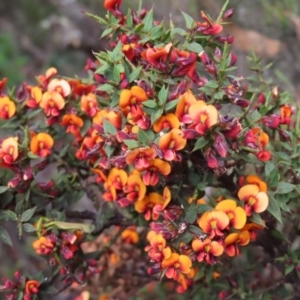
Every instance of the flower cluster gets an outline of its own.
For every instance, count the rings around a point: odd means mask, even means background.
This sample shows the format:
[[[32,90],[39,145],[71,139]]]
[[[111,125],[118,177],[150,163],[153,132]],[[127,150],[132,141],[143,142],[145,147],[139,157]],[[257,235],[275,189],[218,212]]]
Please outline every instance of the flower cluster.
[[[80,246],[86,239],[92,238],[106,229],[105,220],[124,229],[122,222],[126,219],[126,228],[120,235],[125,242],[137,244],[140,238],[135,226],[139,225],[151,230],[147,237],[149,244],[146,249],[152,264],[147,273],[165,276],[178,282],[178,292],[185,292],[204,265],[213,265],[221,260],[222,255],[232,257],[239,255],[241,247],[256,239],[257,231],[266,227],[260,215],[267,210],[269,202],[268,182],[274,191],[279,178],[277,173],[269,181],[268,174],[261,174],[263,165],[268,170],[275,171],[273,150],[276,145],[270,138],[279,131],[279,141],[291,140],[284,128],[291,125],[294,109],[285,102],[285,98],[278,91],[270,90],[267,99],[263,93],[258,95],[244,84],[245,79],[231,75],[236,65],[236,55],[229,49],[234,37],[222,35],[224,21],[232,15],[232,10],[224,11],[215,22],[201,11],[202,21],[198,22],[184,14],[187,30],[166,27],[153,19],[153,10],[129,11],[127,15],[123,14],[120,1],[106,0],[103,5],[108,11],[106,18],[92,17],[108,27],[102,35],[109,37],[112,51],[96,53],[96,61],[88,60],[85,69],[90,76],[86,79],[69,79],[59,76],[54,67],[37,77],[37,84],[33,86],[23,83],[14,96],[6,88],[6,79],[0,80],[0,119],[6,125],[15,126],[16,132],[1,139],[0,146],[1,179],[9,178],[3,191],[8,199],[1,209],[11,210],[10,218],[24,231],[37,233],[38,237],[32,245],[37,254],[45,256],[53,268],[64,276],[65,283],[75,279],[82,282],[87,271],[97,273],[96,259],[87,259]],[[71,212],[67,209],[85,194],[92,198],[94,204],[101,207],[96,216],[90,212]],[[29,280],[26,284],[26,299],[39,292],[39,281]],[[72,218],[91,219],[93,223],[73,223]],[[90,196],[89,185],[97,189],[97,196]],[[102,210],[102,206],[111,208],[113,217]],[[279,219],[273,203],[272,215]],[[183,37],[184,43],[179,43],[178,34]],[[8,289],[16,284],[7,282]],[[273,99],[276,104],[268,108]],[[293,148],[288,144],[285,149]]]

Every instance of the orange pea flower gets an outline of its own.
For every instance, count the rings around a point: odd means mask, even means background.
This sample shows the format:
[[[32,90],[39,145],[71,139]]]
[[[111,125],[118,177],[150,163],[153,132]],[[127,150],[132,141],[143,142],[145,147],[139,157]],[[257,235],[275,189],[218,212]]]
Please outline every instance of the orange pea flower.
[[[63,116],[61,123],[62,126],[67,126],[66,132],[68,133],[72,133],[73,135],[79,139],[81,139],[81,137],[80,128],[83,127],[84,124],[83,119],[73,114],[67,114]]]
[[[91,84],[88,85],[83,83],[79,80],[75,79],[69,79],[68,82],[71,88],[73,98],[77,96],[87,95],[93,91],[95,90],[95,86]]]
[[[26,105],[27,107],[34,108],[38,107],[40,102],[42,98],[42,90],[38,87],[31,87],[30,90],[30,98],[27,100]]]
[[[162,203],[164,204],[159,204],[155,205],[154,210],[155,212],[159,214],[160,212],[164,211],[164,210],[170,202],[171,200],[171,193],[170,189],[166,186],[163,191],[163,193],[162,197],[164,202]]]
[[[182,123],[188,124],[192,123],[192,121],[190,117],[188,112],[191,105],[197,102],[197,100],[194,96],[192,92],[189,90],[180,96],[178,104],[177,103],[175,114]]]
[[[34,250],[35,250],[37,254],[44,254],[46,255],[52,252],[54,247],[53,243],[46,237],[42,236],[37,240],[34,241],[32,245]]]
[[[263,181],[256,175],[250,175],[245,178],[247,179],[245,179],[248,184],[256,184],[258,186],[260,191],[263,192],[267,192],[267,184]]]
[[[140,213],[142,213],[144,214],[144,218],[148,221],[152,219],[152,220],[156,220],[159,218],[159,214],[156,213],[153,209],[155,205],[163,205],[164,201],[162,195],[161,195],[157,193],[149,193],[149,195],[144,197],[145,198],[140,201],[137,201],[135,204],[135,210]]]
[[[34,280],[28,280],[25,285],[25,289],[26,295],[38,294],[37,293],[39,292],[39,288],[40,284],[38,281]]]
[[[240,254],[240,249],[239,251],[238,245],[244,246],[248,244],[250,241],[250,235],[248,231],[246,230],[239,233],[232,233],[227,236],[224,241],[225,245],[225,251],[227,255],[231,257],[236,256]]]
[[[117,113],[111,110],[107,109],[102,109],[104,110],[97,111],[93,118],[93,123],[98,125],[103,126],[103,119],[105,119],[111,123],[116,129],[120,130],[122,126],[122,117],[121,112],[119,112]]]
[[[261,225],[254,223],[249,223],[245,225],[241,230],[242,231],[248,231],[250,236],[250,240],[254,241],[255,240],[256,240],[257,235],[257,231],[260,230],[264,229],[265,227]]]
[[[140,109],[139,109],[141,104],[148,99],[146,93],[141,87],[137,86],[133,86],[130,90],[128,89],[123,89],[120,95],[119,105],[123,110],[129,107],[130,108],[130,112],[133,118],[137,117],[137,113],[141,114],[140,113]]]
[[[102,183],[106,181],[107,180],[107,176],[105,174],[102,170],[94,168],[91,168],[91,171],[97,175],[97,180],[96,178],[97,183]]]
[[[144,199],[146,192],[146,187],[141,178],[140,175],[134,174],[132,174],[128,177],[127,184],[123,189],[126,194],[126,198],[128,202],[132,203],[136,201],[141,201]]]
[[[77,150],[75,156],[79,159],[86,159],[94,154],[99,154],[97,153],[101,152],[101,147],[103,146],[104,142],[103,138],[102,138],[98,135],[96,130],[93,130],[93,132],[91,136],[86,136],[83,140],[80,149]]]
[[[199,134],[204,135],[208,129],[215,125],[218,121],[218,112],[216,108],[212,105],[207,105],[204,101],[200,100],[192,104],[189,108],[189,116],[193,122],[190,126],[190,128],[192,128],[196,130]]]
[[[228,199],[227,199],[218,203],[215,208],[217,210],[222,211],[226,213],[230,221],[230,225],[234,227],[232,228],[239,229],[243,228],[246,223],[247,218],[245,210],[241,207],[237,206],[237,204],[234,200]]]
[[[145,50],[141,53],[142,58],[146,61],[152,65],[156,67],[159,67],[160,63],[161,60],[165,61],[166,60],[171,47],[172,47],[172,44],[170,43],[163,48],[149,48]]]
[[[167,258],[163,260],[161,265],[164,271],[165,270],[166,270],[166,274],[165,272],[167,278],[172,279],[172,278],[176,280],[178,279],[180,273],[187,274],[191,271],[192,263],[191,259],[188,256],[184,255],[180,255],[177,253],[172,253],[169,258]]]
[[[18,137],[10,137],[5,139],[4,139],[1,144],[0,153],[0,157],[6,164],[11,165],[18,157]]]
[[[121,237],[126,243],[133,244],[137,244],[139,240],[139,236],[137,232],[135,227],[133,226],[130,227],[126,229],[121,233]]]
[[[171,165],[167,162],[164,161],[160,159],[155,159],[153,160],[149,160],[149,166],[148,168],[144,168],[139,170],[140,172],[144,172],[142,178],[145,185],[149,185],[154,186],[158,183],[159,179],[159,174],[163,174],[161,175],[166,176],[171,173]]]
[[[223,31],[223,26],[220,24],[214,23],[202,10],[201,12],[201,17],[206,21],[204,22],[196,22],[196,30],[200,32],[205,35],[216,35]]]
[[[30,143],[30,149],[32,153],[39,156],[43,158],[49,155],[50,154],[50,150],[53,146],[54,145],[54,141],[52,137],[49,134],[45,133],[38,133],[38,134],[33,136]]]
[[[104,3],[104,8],[108,10],[109,11],[114,11],[119,8],[122,2],[122,0],[105,0]]]
[[[196,257],[198,262],[206,261],[208,264],[212,264],[215,262],[213,258],[222,255],[224,251],[224,249],[223,245],[216,241],[212,241],[212,240],[208,238],[203,241],[202,241],[198,239],[193,241],[192,244],[192,248],[195,252],[197,256]]]
[[[81,97],[80,106],[81,110],[91,117],[94,117],[99,109],[98,103],[97,100],[96,95],[92,93],[87,94],[89,95],[84,95]]]
[[[180,123],[177,117],[177,116],[172,113],[168,113],[168,114],[161,116],[153,125],[153,130],[156,132],[160,132],[166,129],[168,129],[170,130],[174,128],[177,129],[179,129],[180,125]]]
[[[57,74],[57,69],[53,67],[49,68],[46,72],[45,75],[39,75],[37,78],[38,82],[41,84],[42,84],[42,86],[46,87],[50,79]]]
[[[134,165],[137,170],[141,170],[141,169],[150,167],[150,160],[155,158],[157,154],[154,148],[137,148],[139,149],[135,149],[129,152],[126,157],[126,163],[130,165],[130,164],[134,164]]]
[[[153,231],[150,231],[147,236],[147,239],[150,243],[150,245],[145,247],[145,251],[149,253],[148,254],[151,259],[152,260],[156,262],[160,262],[165,258],[169,258],[171,255],[171,249],[168,247],[166,247],[166,241],[161,233],[157,234]]]
[[[122,190],[125,186],[127,182],[128,176],[126,172],[124,170],[116,168],[112,168],[108,176],[107,181],[110,182],[115,189]]]
[[[42,97],[42,99],[39,104],[42,109],[43,109],[47,117],[51,117],[51,116],[55,117],[59,115],[60,110],[62,110],[63,109],[65,105],[65,101],[61,94],[57,92],[45,92]]]
[[[290,124],[291,118],[292,112],[293,114],[293,109],[288,105],[284,104],[286,105],[281,106],[280,108],[280,112],[281,124]]]
[[[253,210],[257,213],[260,213],[266,210],[268,206],[269,202],[268,195],[264,192],[259,190],[261,189],[257,186],[258,185],[253,184],[249,184],[244,186],[240,189],[238,193],[238,197],[240,200],[245,202],[244,206],[247,216],[251,216]]]
[[[229,218],[225,212],[221,211],[206,211],[201,217],[199,221],[199,225],[203,232],[211,235],[209,236],[210,240],[216,236],[222,236],[225,234],[221,231],[223,230],[228,226],[230,221]]]
[[[47,91],[51,93],[54,92],[56,92],[60,94],[64,97],[66,97],[70,94],[71,90],[71,88],[69,84],[66,80],[62,79],[52,79],[48,85],[47,87]]]
[[[16,111],[16,106],[14,102],[10,100],[7,96],[3,96],[5,97],[0,97],[0,118],[5,119],[3,120],[9,119],[14,116],[14,115]]]
[[[135,52],[134,49],[136,48],[137,44],[133,43],[129,43],[131,44],[127,44],[123,45],[122,50],[122,51],[127,58],[128,60],[132,62],[135,56]]]
[[[183,136],[183,132],[181,130],[177,129],[172,129],[171,131],[165,134],[160,138],[159,143],[159,147],[163,152],[163,158],[169,161],[176,160],[176,151],[183,149],[186,145],[187,141]]]

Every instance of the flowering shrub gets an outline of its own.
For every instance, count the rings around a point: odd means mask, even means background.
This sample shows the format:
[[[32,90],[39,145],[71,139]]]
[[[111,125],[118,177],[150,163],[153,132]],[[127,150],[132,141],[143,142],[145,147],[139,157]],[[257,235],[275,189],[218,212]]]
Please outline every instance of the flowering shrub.
[[[187,29],[177,28],[171,21],[169,26],[154,19],[153,10],[130,10],[125,15],[120,8],[122,1],[104,0],[104,6],[108,11],[105,18],[86,14],[107,27],[101,37],[109,37],[111,50],[95,53],[96,60],[86,62],[87,78],[73,79],[60,77],[55,68],[51,68],[43,75],[39,75],[35,86],[24,83],[16,92],[5,89],[7,78],[0,81],[0,112],[2,135],[0,150],[1,205],[0,222],[12,221],[21,236],[33,236],[32,249],[48,261],[51,276],[16,271],[14,279],[3,279],[2,290],[8,299],[44,299],[46,293],[57,293],[54,282],[64,281],[65,287],[75,282],[83,283],[90,275],[103,271],[97,262],[108,250],[111,244],[120,237],[125,243],[140,244],[148,255],[148,274],[158,279],[170,279],[176,282],[176,291],[180,293],[197,291],[214,299],[258,299],[257,295],[266,294],[267,300],[272,291],[283,294],[299,293],[294,284],[298,278],[298,259],[297,244],[290,248],[297,231],[290,229],[290,238],[282,231],[288,223],[297,218],[298,209],[299,177],[298,155],[299,117],[293,121],[294,108],[290,104],[291,98],[263,78],[263,70],[257,58],[252,58],[251,67],[259,76],[247,79],[233,75],[236,68],[236,56],[229,47],[235,39],[231,36],[222,35],[223,27],[234,11],[226,9],[227,1],[218,18],[214,21],[202,11],[200,22],[182,12]],[[95,239],[106,229],[114,225],[118,227],[117,233],[101,251],[83,252],[85,242]],[[247,246],[250,250],[247,268],[239,269],[233,259]],[[266,263],[280,265],[281,277],[276,279],[266,273]],[[84,198],[93,203],[93,210],[76,210],[73,206]],[[5,222],[0,229],[0,239],[13,247]],[[265,258],[254,246],[258,243],[264,248]],[[252,255],[256,251],[256,262]]]

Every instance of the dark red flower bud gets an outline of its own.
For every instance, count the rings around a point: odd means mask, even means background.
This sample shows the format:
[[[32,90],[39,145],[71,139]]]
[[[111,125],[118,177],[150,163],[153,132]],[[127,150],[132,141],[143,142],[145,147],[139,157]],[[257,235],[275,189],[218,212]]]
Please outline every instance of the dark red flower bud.
[[[183,131],[185,132],[184,133],[183,138],[188,139],[196,139],[194,138],[199,137],[199,133],[196,130],[192,129],[187,129]]]
[[[210,63],[212,64],[206,65],[204,69],[209,73],[216,76],[217,72],[216,73],[216,68],[214,63]]]
[[[22,276],[20,272],[21,271],[17,271],[14,273],[14,277],[19,281],[23,280],[22,279]]]
[[[230,61],[229,66],[234,66],[237,60],[237,58],[236,54],[232,53],[229,54]]]
[[[219,133],[215,133],[214,148],[218,153],[221,157],[226,157],[228,154],[228,146],[226,140],[223,135]]]
[[[203,65],[207,65],[211,63],[211,60],[207,54],[203,51],[199,53],[198,56],[199,56],[201,61],[203,64]]]
[[[280,116],[276,114],[273,114],[269,116],[264,116],[262,119],[263,124],[268,127],[271,128],[275,129],[276,128],[280,125],[281,121],[281,117]]]
[[[225,36],[220,36],[216,38],[216,40],[222,43],[228,42],[226,43],[231,44],[234,42],[234,36],[230,36],[229,35]]]
[[[214,56],[218,61],[222,58],[222,50],[221,52],[220,48],[216,47],[218,48],[215,49]]]
[[[23,181],[22,178],[21,174],[19,173],[14,176],[16,177],[14,177],[10,180],[9,181],[7,184],[8,187],[11,188],[15,188],[19,186],[22,182]]]
[[[33,177],[33,171],[31,167],[27,167],[24,172],[23,175],[23,179],[24,181],[31,180]]]
[[[29,90],[28,92],[27,84],[25,83],[23,83],[19,88],[17,92],[17,100],[21,102],[26,101],[24,100],[28,99],[29,95]]]
[[[234,100],[234,103],[239,106],[245,108],[249,106],[251,102],[249,101],[251,100],[243,99],[236,99],[238,100]]]
[[[54,183],[52,180],[47,183],[40,183],[38,184],[39,188],[43,191],[47,191],[51,189],[54,185]]]
[[[70,248],[64,245],[61,247],[61,251],[60,251],[63,256],[66,260],[68,260],[72,258],[73,258],[74,254],[73,253],[70,249]]]
[[[125,80],[121,81],[120,86],[120,88],[124,89],[128,88],[129,84],[129,83],[128,79],[123,79]]]
[[[261,93],[260,93],[257,98],[257,102],[261,104],[265,104],[266,100],[265,95]]]
[[[226,10],[223,15],[223,19],[227,19],[232,17],[234,13],[234,8],[229,8],[231,9]]]
[[[216,158],[214,150],[211,148],[209,148],[205,151],[204,156],[205,158],[209,167],[212,168],[218,168],[219,166],[217,158]]]
[[[290,135],[284,130],[279,128],[277,129],[279,133],[282,140],[285,141],[291,141]]]

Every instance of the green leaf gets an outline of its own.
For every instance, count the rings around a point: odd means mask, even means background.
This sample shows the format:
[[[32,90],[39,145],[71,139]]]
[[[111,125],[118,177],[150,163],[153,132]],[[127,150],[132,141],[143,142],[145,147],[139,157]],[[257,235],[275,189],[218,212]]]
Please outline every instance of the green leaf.
[[[149,100],[145,101],[142,103],[144,107],[145,106],[149,108],[153,108],[152,109],[157,107],[157,103],[153,100]]]
[[[155,136],[152,131],[149,130],[147,131],[140,129],[138,131],[138,141],[141,143],[147,143],[147,144],[152,142],[155,138]]]
[[[203,50],[203,48],[199,43],[193,42],[187,45],[187,49],[194,52],[198,54],[202,52]]]
[[[9,221],[16,221],[17,219],[17,215],[12,211],[6,210],[2,210],[4,211],[0,211],[0,220]]]
[[[131,11],[132,10],[128,9],[126,17],[126,23],[129,28],[131,28],[133,25],[133,20],[132,16]]]
[[[208,211],[212,211],[213,210],[212,207],[206,204],[197,204],[197,207],[196,208],[198,213],[201,214],[202,214]]]
[[[295,189],[295,185],[292,184],[287,182],[279,182],[278,184],[276,193],[281,194],[285,194],[289,193]]]
[[[175,99],[175,100],[170,101],[166,103],[165,107],[164,107],[166,111],[172,110],[178,103],[179,101],[179,99]]]
[[[197,218],[197,211],[198,210],[194,209],[194,205],[190,206],[187,212],[184,220],[189,223],[191,224],[195,222]]]
[[[139,147],[139,145],[138,141],[134,140],[123,140],[123,143],[130,149],[134,149]]]
[[[27,153],[28,158],[35,159],[41,158],[39,156],[34,154],[30,151]]]
[[[4,243],[8,245],[12,246],[12,242],[10,237],[7,231],[4,227],[0,226],[0,240]]]
[[[100,85],[97,89],[99,91],[111,91],[113,88],[113,86],[109,84],[105,83],[107,84]]]
[[[269,173],[275,169],[275,165],[270,161],[267,161],[265,164],[265,173],[267,177]]]
[[[208,139],[204,137],[200,137],[196,142],[194,147],[192,151],[193,152],[199,149],[201,149],[205,147],[209,142],[209,140]]]
[[[196,235],[199,236],[199,237],[204,235],[203,231],[197,226],[191,225],[188,227],[188,231],[191,232]]]
[[[23,222],[27,222],[31,219],[35,212],[37,208],[38,207],[34,207],[32,208],[27,210],[22,213],[21,217],[21,221]]]
[[[9,187],[5,186],[0,186],[0,194],[5,193],[8,189],[9,191]]]
[[[215,80],[212,80],[208,81],[205,85],[205,87],[215,89],[219,87],[218,81],[217,83]]]
[[[278,201],[276,200],[274,196],[269,194],[269,204],[267,210],[282,224],[282,219],[280,207]]]
[[[134,70],[129,76],[128,79],[129,83],[133,82],[139,75],[142,69],[142,67],[139,67],[135,69]]]
[[[112,52],[112,58],[115,62],[119,62],[123,56],[122,48],[122,44],[119,40],[118,44],[117,44]]]
[[[143,20],[142,24],[144,24],[144,32],[148,33],[152,28],[153,26],[153,19],[154,21],[153,14],[153,7],[146,15],[146,16]]]
[[[164,109],[160,108],[158,109],[151,114],[151,124],[152,124],[163,114],[163,110]]]
[[[106,29],[105,29],[102,34],[101,37],[102,38],[110,34],[113,30],[113,29],[114,28],[110,27]]]
[[[117,131],[113,124],[107,120],[103,118],[103,125],[104,133],[107,134],[116,135]]]
[[[104,148],[106,154],[109,159],[112,155],[115,149],[116,148],[110,145],[105,145]]]
[[[184,18],[186,25],[187,28],[189,29],[193,28],[194,23],[194,19],[189,15],[185,13],[182,11],[181,12]]]
[[[293,264],[286,266],[285,271],[285,275],[287,275],[293,271],[295,267],[294,266]]]
[[[167,88],[163,85],[161,89],[158,94],[159,105],[160,104],[162,106],[166,103],[169,92],[169,88],[167,86]]]
[[[177,34],[183,36],[185,36],[187,33],[184,29],[180,28],[176,27],[178,28],[173,28],[171,32],[172,35],[176,35]]]
[[[120,82],[120,76],[119,65],[114,65],[113,70],[113,80],[116,82]]]
[[[261,225],[265,227],[265,223],[263,221],[261,217],[258,213],[255,213],[253,212],[251,217],[249,218],[250,222],[257,223],[255,224]]]
[[[21,226],[23,226],[23,230],[28,233],[35,232],[37,230],[32,224],[28,223],[25,223]]]
[[[97,74],[104,74],[106,70],[110,68],[112,66],[106,62],[105,62],[94,72]]]

